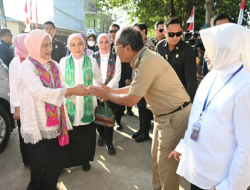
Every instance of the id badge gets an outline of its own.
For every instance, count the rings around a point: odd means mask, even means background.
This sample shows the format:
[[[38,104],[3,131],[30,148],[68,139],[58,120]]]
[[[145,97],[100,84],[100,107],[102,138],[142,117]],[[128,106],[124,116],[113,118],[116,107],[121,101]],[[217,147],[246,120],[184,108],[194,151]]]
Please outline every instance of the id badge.
[[[199,131],[200,133],[201,126],[199,122],[195,122],[193,125],[192,134],[191,132],[191,137],[189,137],[195,141],[197,141],[199,136]]]

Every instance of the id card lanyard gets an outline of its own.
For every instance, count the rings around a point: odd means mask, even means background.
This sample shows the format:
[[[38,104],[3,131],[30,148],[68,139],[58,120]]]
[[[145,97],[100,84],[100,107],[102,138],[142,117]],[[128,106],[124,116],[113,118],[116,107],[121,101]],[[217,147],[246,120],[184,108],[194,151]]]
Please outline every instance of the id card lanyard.
[[[241,70],[242,70],[243,66],[243,65],[234,73],[233,74],[225,83],[215,94],[208,103],[208,100],[209,96],[214,83],[217,77],[217,74],[209,90],[206,98],[204,103],[202,111],[199,116],[197,122],[194,122],[192,132],[190,138],[195,141],[197,141],[199,136],[199,131],[200,133],[201,126],[200,122],[202,118],[203,112],[207,109],[211,102],[215,97],[221,90],[221,89],[227,85],[227,83],[229,83],[232,78]]]
[[[200,121],[202,116],[203,112],[207,109],[211,102],[215,97],[222,89],[222,88],[226,86],[235,75],[241,70],[242,70],[243,66],[243,64],[236,72],[232,74],[232,75],[225,83],[215,94],[208,103],[207,103],[212,87],[217,77],[217,74],[209,90],[203,106],[202,112],[201,112],[199,117],[198,120],[199,121]]]

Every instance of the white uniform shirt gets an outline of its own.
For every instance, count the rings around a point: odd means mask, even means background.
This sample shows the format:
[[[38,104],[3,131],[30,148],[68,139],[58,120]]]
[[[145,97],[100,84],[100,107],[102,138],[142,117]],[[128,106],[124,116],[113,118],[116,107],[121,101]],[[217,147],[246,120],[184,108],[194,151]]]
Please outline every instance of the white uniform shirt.
[[[74,102],[76,107],[75,118],[73,126],[86,125],[90,123],[83,123],[81,120],[84,114],[84,97],[80,96],[72,96],[71,99],[75,98],[75,101],[72,102]],[[84,59],[83,58],[76,60],[78,59],[73,58],[74,64],[75,74],[74,79],[75,77],[75,85],[79,84],[83,84],[83,73],[82,68],[84,63]],[[95,59],[91,57],[90,58],[92,67],[93,77],[93,85],[99,85],[99,82],[101,82],[101,74],[98,66]],[[60,66],[62,71],[62,75],[65,79],[65,71],[66,63],[68,56],[63,58],[60,61]],[[94,111],[97,105],[97,101],[95,96],[93,96],[93,109]],[[95,115],[93,110],[93,116],[95,119]]]
[[[21,64],[20,57],[14,57],[11,62],[9,66],[9,77],[10,93],[10,97],[11,113],[14,113],[15,109],[15,107],[19,107],[20,105],[20,96],[19,98],[20,92],[20,88],[18,75],[20,66]]]
[[[112,79],[111,79],[107,85],[109,87],[112,89],[117,89],[119,87],[119,83],[121,75],[121,63],[120,59],[118,55],[116,55],[116,61],[114,75]],[[100,58],[101,64],[100,62],[100,67],[102,78],[102,83],[106,83],[105,82],[107,75],[108,64],[109,56],[111,54],[103,55],[100,51]]]
[[[175,150],[182,154],[177,173],[185,178],[190,182],[203,189],[211,189],[215,187],[218,190],[246,190],[250,184],[250,109],[250,76],[249,72],[243,69],[236,75],[231,80],[215,97],[208,108],[204,112],[200,122],[201,126],[198,142],[190,139],[193,123],[197,121],[198,117],[202,110],[204,102],[210,87],[216,75],[218,74],[211,91],[208,102],[232,75],[235,71],[239,69],[243,62],[239,62],[228,69],[221,71],[212,71],[204,78],[197,91],[189,120],[188,128],[185,135],[185,138],[181,140]]]

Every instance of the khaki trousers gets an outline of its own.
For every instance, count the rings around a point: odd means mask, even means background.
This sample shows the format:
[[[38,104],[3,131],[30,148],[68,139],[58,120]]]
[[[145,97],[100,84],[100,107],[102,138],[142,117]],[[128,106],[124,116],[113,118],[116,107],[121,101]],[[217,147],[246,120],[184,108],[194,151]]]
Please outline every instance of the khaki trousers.
[[[169,159],[168,156],[175,148],[181,139],[183,138],[188,125],[188,120],[190,113],[191,108],[191,104],[181,110],[176,112],[165,116],[155,116],[155,123],[153,136],[152,151],[152,156],[153,181],[152,182],[153,190],[179,190],[179,177],[176,172],[178,166],[178,162],[173,157]]]

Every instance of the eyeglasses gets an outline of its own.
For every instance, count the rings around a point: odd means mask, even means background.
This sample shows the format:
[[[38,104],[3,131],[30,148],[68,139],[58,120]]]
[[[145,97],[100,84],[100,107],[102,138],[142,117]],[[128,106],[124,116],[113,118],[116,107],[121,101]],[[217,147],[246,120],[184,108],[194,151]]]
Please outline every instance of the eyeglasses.
[[[13,37],[13,35],[11,34],[9,34],[7,35]]]
[[[174,37],[176,34],[176,37],[180,37],[182,35],[182,31],[178,32],[175,32],[177,33],[171,32],[167,32],[168,36],[170,37]]]
[[[83,46],[83,44],[73,45],[75,44],[69,46],[72,46],[70,47],[76,49],[78,47],[79,48]]]
[[[122,44],[124,45],[113,46],[116,52],[119,46],[123,46],[123,47],[128,44]]]
[[[164,30],[165,29],[157,29],[161,34]]]
[[[117,33],[118,30],[111,30],[108,32],[113,33]]]

